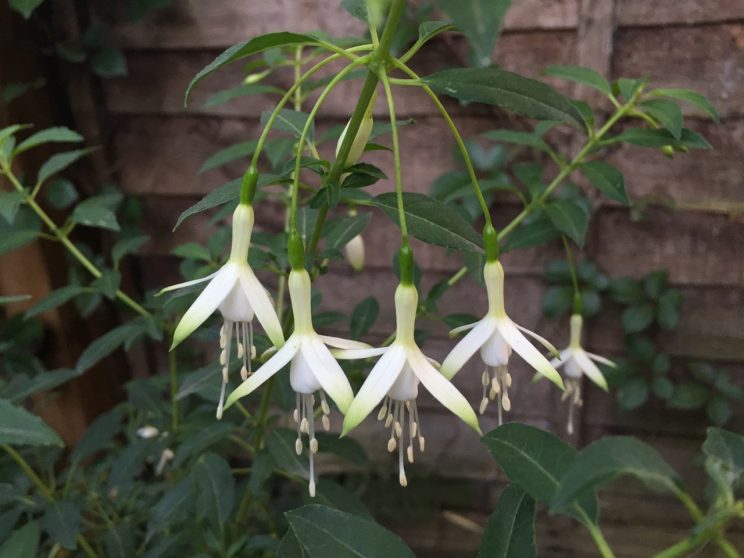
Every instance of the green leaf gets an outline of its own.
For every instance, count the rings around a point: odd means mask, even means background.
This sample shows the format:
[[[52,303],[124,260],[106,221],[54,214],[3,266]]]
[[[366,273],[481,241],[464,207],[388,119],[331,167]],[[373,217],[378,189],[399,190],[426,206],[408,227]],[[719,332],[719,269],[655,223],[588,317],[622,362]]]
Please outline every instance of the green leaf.
[[[361,444],[352,438],[348,437],[340,438],[334,434],[323,432],[316,432],[316,438],[318,439],[319,449],[320,453],[330,453],[342,459],[360,467],[364,467],[368,465],[368,458],[366,453]]]
[[[512,170],[516,178],[526,187],[529,192],[531,199],[536,200],[543,192],[545,188],[542,178],[544,170],[540,164],[535,162],[521,162],[513,165]]]
[[[531,426],[515,423],[511,423],[499,427],[484,436],[483,442],[511,481],[526,491],[537,501],[548,503],[553,499],[563,478],[574,460],[576,451],[554,435]],[[598,513],[596,499],[592,494],[565,503],[564,510],[584,523],[589,522],[595,523]]]
[[[667,290],[668,286],[668,270],[659,270],[650,273],[643,278],[643,285],[646,295],[653,300],[658,300],[661,294]]]
[[[379,303],[375,297],[371,296],[361,301],[352,311],[350,323],[351,335],[352,339],[359,339],[367,333],[377,319],[379,312]]]
[[[88,428],[76,445],[70,456],[71,462],[78,462],[93,454],[112,443],[117,434],[121,431],[121,416],[118,411],[114,410],[99,416]]]
[[[60,370],[49,371],[30,377],[24,375],[14,376],[17,378],[25,378],[25,381],[17,382],[8,382],[2,392],[2,397],[16,403],[23,401],[26,398],[36,393],[53,389],[65,383],[74,378],[80,376],[77,371],[69,369],[58,369]]]
[[[648,399],[649,395],[649,386],[647,380],[642,377],[638,377],[632,379],[620,388],[617,393],[618,401],[622,409],[627,410],[632,410],[637,408],[644,404]]]
[[[213,364],[209,365],[194,371],[183,375],[183,379],[176,394],[175,399],[179,401],[193,394],[198,394],[207,400],[214,401],[218,400],[220,388],[219,385],[222,372],[220,366]]]
[[[324,235],[326,249],[334,250],[343,248],[349,241],[364,231],[371,217],[371,213],[364,213],[359,215],[345,217],[334,223]]]
[[[53,127],[37,132],[22,142],[14,149],[13,154],[14,157],[36,146],[51,142],[60,143],[76,143],[81,142],[85,139],[80,134],[65,127]]]
[[[196,501],[198,514],[208,520],[215,532],[221,533],[234,508],[235,481],[228,464],[225,460],[213,453],[207,453],[197,459],[191,472],[197,497]]]
[[[619,78],[615,83],[616,89],[622,96],[627,102],[635,95],[639,88],[645,84],[644,80],[640,80],[625,78]]]
[[[309,114],[302,112],[289,109],[282,109],[275,118],[273,126],[273,130],[286,132],[291,134],[296,138],[300,138],[309,118]],[[309,128],[305,140],[312,144],[314,140],[314,121]],[[266,125],[273,111],[264,111],[261,115],[260,121],[262,125]]]
[[[319,505],[309,505],[285,513],[285,515],[304,557],[311,558],[359,558],[413,558],[414,555],[400,538],[376,523],[360,517]]]
[[[530,147],[538,150],[547,152],[550,149],[540,135],[530,132],[515,131],[506,129],[499,129],[486,132],[482,136],[495,141]]]
[[[72,182],[64,178],[58,178],[51,181],[47,186],[45,190],[45,198],[50,205],[56,209],[66,209],[78,200],[79,196]]]
[[[543,209],[545,213],[556,228],[573,240],[580,248],[583,248],[588,225],[588,214],[581,206],[570,200],[558,200],[545,205]]]
[[[254,83],[242,84],[236,87],[219,91],[208,98],[204,103],[204,107],[209,108],[224,104],[236,98],[253,95],[257,95],[271,93],[282,95],[284,91],[278,87]]]
[[[599,190],[609,198],[629,206],[630,202],[628,195],[623,174],[615,167],[602,161],[593,161],[582,164],[579,168],[583,175]]]
[[[482,238],[464,218],[452,208],[422,194],[414,193],[404,193],[403,197],[406,221],[411,235],[427,243],[454,249],[482,253]],[[378,207],[397,224],[398,220],[398,214],[396,194],[391,192],[379,195],[371,200],[372,204]]]
[[[570,65],[553,65],[548,67],[545,73],[550,76],[587,85],[601,92],[607,96],[611,95],[611,87],[607,80],[597,72],[589,68]]]
[[[544,314],[550,318],[555,319],[566,313],[571,309],[573,301],[573,287],[565,285],[553,286],[548,289],[543,298],[542,309]]]
[[[657,120],[671,133],[674,138],[679,140],[682,132],[683,122],[683,117],[681,109],[675,102],[663,99],[652,99],[644,102],[640,105],[646,113],[650,115]]]
[[[342,0],[341,4],[346,11],[352,16],[360,20],[366,24],[368,21],[368,15],[366,3],[367,0]]]
[[[28,300],[32,298],[31,295],[0,295],[0,305],[5,305]]]
[[[439,5],[457,27],[468,39],[473,49],[474,58],[477,66],[486,67],[491,64],[493,51],[501,31],[504,17],[508,9],[512,5],[512,0],[470,0],[466,2],[459,0],[440,0]]]
[[[267,448],[277,467],[282,470],[305,479],[309,479],[309,472],[307,460],[297,456],[295,449],[296,432],[285,428],[281,428],[273,431],[267,436],[266,443]],[[308,451],[306,444],[304,450]]]
[[[201,425],[194,430],[190,431],[182,444],[180,444],[176,450],[172,465],[176,470],[186,463],[191,457],[199,455],[212,446],[224,440],[232,433],[234,428],[232,424],[224,422],[213,422],[206,426]]]
[[[206,262],[212,262],[212,256],[209,250],[205,247],[195,242],[188,242],[188,243],[180,245],[175,248],[171,251],[172,254],[178,257],[190,260],[198,260]]]
[[[148,524],[148,534],[153,534],[168,526],[177,519],[188,513],[188,509],[189,505],[192,501],[194,493],[194,484],[191,478],[187,477],[182,480],[166,492],[162,496],[155,505],[150,508],[150,518]]]
[[[26,19],[29,19],[34,10],[44,2],[44,0],[10,0],[9,3],[11,8],[12,8],[19,13]]]
[[[721,396],[718,396],[711,398],[706,407],[706,413],[712,424],[719,426],[726,424],[730,419],[733,413],[733,410],[730,402]]]
[[[624,142],[643,147],[662,147],[669,145],[678,148],[711,149],[711,145],[699,134],[684,127],[678,140],[667,130],[663,129],[629,128],[618,135],[607,139],[605,143],[608,145],[620,142]]]
[[[11,230],[13,231],[6,232],[2,235],[0,235],[0,254],[19,248],[33,241],[39,236],[39,232],[32,230]]]
[[[199,173],[203,173],[220,167],[234,161],[252,156],[255,151],[257,144],[257,140],[251,140],[234,144],[215,153],[205,161],[199,169]]]
[[[140,248],[150,240],[149,235],[136,235],[117,241],[112,248],[111,253],[111,257],[115,267],[125,256],[136,253]]]
[[[629,277],[621,277],[611,279],[609,287],[610,295],[614,301],[624,304],[635,304],[645,300],[644,290],[640,282]]]
[[[27,318],[32,317],[57,307],[71,300],[86,291],[86,288],[78,285],[67,285],[51,293],[44,299],[27,310],[25,314]]]
[[[83,352],[80,356],[76,365],[76,370],[82,373],[88,370],[94,366],[104,358],[112,353],[129,339],[135,332],[138,328],[135,323],[131,322],[119,326],[109,331],[91,343]]]
[[[21,445],[34,446],[63,446],[64,444],[61,438],[38,417],[4,399],[0,399],[0,443],[15,446]]]
[[[465,68],[446,70],[424,77],[423,81],[437,91],[467,102],[478,102],[495,105],[512,111],[523,116],[535,119],[568,122],[584,130],[584,120],[571,102],[547,84],[526,78],[517,74],[496,68]]]
[[[43,164],[38,173],[37,182],[42,183],[54,174],[63,170],[78,160],[94,151],[97,148],[84,148],[54,155]]]
[[[311,497],[306,493],[302,495],[306,504],[318,504],[371,520],[373,519],[369,511],[358,496],[341,485],[329,479],[324,479],[317,485],[315,497]]]
[[[27,523],[9,535],[0,548],[0,558],[37,558],[40,539],[40,531],[38,523],[32,521]]]
[[[271,48],[284,46],[317,43],[316,39],[308,35],[284,32],[278,32],[255,37],[248,41],[231,46],[218,56],[208,65],[197,73],[188,85],[184,99],[184,105],[187,105],[189,96],[194,87],[203,79],[216,70],[236,61]]]
[[[71,550],[76,548],[76,537],[80,531],[81,521],[81,517],[80,508],[74,503],[70,501],[61,500],[57,500],[47,504],[46,510],[40,521],[41,528],[55,541],[65,548]]]
[[[622,322],[624,330],[627,334],[637,333],[643,331],[649,327],[653,321],[654,315],[654,306],[649,303],[633,304],[625,310],[622,315]]]
[[[441,33],[453,29],[453,25],[447,22],[439,21],[426,21],[419,24],[417,45],[422,45]]]
[[[672,330],[676,328],[679,322],[679,306],[682,301],[682,295],[680,291],[676,289],[670,289],[663,293],[658,299],[657,316],[657,320],[660,326],[666,330]]]
[[[535,500],[526,492],[514,483],[504,489],[500,496],[495,509],[489,519],[484,532],[478,556],[480,558],[533,558],[537,556],[535,540]]]
[[[130,558],[137,555],[135,539],[135,532],[130,520],[126,519],[112,526],[107,528],[103,538],[107,558]]]
[[[724,469],[734,477],[742,477],[744,474],[744,436],[721,428],[713,427],[707,428],[707,436],[702,448],[703,453],[710,459],[717,461]]]
[[[619,476],[626,475],[633,476],[654,490],[675,492],[681,483],[677,474],[664,460],[654,448],[634,438],[626,437],[608,436],[594,442],[578,453],[563,477],[558,490],[551,502],[551,510],[560,510],[572,501],[604,485]]]
[[[92,70],[99,76],[105,78],[109,78],[126,76],[128,72],[125,56],[122,51],[112,48],[105,48],[92,56],[90,62]]]
[[[684,382],[677,385],[672,396],[668,401],[668,407],[685,410],[691,410],[698,409],[704,406],[710,397],[710,391],[708,387],[691,382]]]
[[[667,97],[685,101],[699,108],[708,114],[715,122],[719,122],[719,115],[717,110],[713,104],[702,94],[686,89],[663,88],[652,91],[652,95]]]
[[[101,194],[87,199],[79,203],[75,208],[71,216],[74,221],[82,225],[116,231],[121,230],[114,211],[121,198],[117,195],[107,194]]]
[[[502,247],[502,252],[504,253],[518,249],[522,249],[541,245],[556,239],[560,237],[560,232],[548,218],[541,217],[528,223],[523,223],[508,235]]]
[[[652,381],[652,390],[654,394],[661,399],[668,400],[672,395],[674,391],[674,385],[668,378],[664,377],[654,377]]]
[[[0,192],[0,215],[7,221],[9,225],[13,224],[18,211],[21,205],[21,202],[26,198],[26,194],[27,193],[15,190],[14,191],[4,192]]]

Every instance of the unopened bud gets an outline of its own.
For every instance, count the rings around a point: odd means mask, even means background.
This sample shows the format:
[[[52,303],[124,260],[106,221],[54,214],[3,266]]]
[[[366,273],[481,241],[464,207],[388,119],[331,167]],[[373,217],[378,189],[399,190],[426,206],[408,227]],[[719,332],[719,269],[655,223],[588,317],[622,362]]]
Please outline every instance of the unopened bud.
[[[365,247],[363,238],[361,235],[357,235],[346,244],[344,248],[344,253],[347,260],[354,270],[358,272],[363,271],[365,260]]]
[[[376,93],[372,98],[368,106],[348,154],[345,161],[344,168],[352,166],[358,162],[362,155],[372,133],[373,123],[372,111],[376,100]],[[346,137],[350,121],[344,129],[337,143],[336,156],[338,157],[341,147]]]
[[[155,437],[159,435],[159,430],[155,427],[150,425],[146,425],[138,429],[136,433],[139,438],[144,439],[150,439]]]
[[[675,150],[673,146],[669,145],[664,145],[666,146],[662,146],[661,150],[664,155],[670,158],[674,157]]]

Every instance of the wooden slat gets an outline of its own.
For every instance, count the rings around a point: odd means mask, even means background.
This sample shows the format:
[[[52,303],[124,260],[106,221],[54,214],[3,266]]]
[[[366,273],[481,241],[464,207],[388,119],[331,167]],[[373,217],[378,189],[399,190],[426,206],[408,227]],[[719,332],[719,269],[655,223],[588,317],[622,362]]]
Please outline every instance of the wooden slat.
[[[613,77],[651,77],[653,85],[667,87],[681,87],[695,90],[707,95],[723,115],[743,114],[741,100],[744,96],[744,25],[731,23],[727,25],[657,29],[621,29],[616,33],[613,66]],[[729,3],[741,5],[739,1]]]
[[[651,26],[655,25],[694,24],[731,21],[744,19],[744,4],[736,0],[655,0],[651,3],[647,0],[618,0],[618,21],[621,26]]]
[[[592,69],[604,76],[609,76],[613,44],[613,37],[615,22],[615,0],[581,0],[577,42],[576,64]],[[572,92],[574,97],[588,102],[593,106],[604,101],[604,96],[599,92],[584,85],[576,84]]]

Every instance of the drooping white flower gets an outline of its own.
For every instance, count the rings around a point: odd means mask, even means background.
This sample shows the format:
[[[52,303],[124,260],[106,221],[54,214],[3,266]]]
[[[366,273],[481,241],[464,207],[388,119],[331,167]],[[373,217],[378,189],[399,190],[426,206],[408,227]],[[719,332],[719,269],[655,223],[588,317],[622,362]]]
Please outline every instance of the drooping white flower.
[[[221,419],[230,361],[233,336],[237,339],[237,357],[243,360],[241,375],[245,380],[251,373],[251,360],[254,356],[252,321],[255,316],[274,345],[280,347],[284,342],[282,328],[268,292],[261,284],[248,264],[248,254],[254,221],[254,214],[252,206],[240,203],[233,214],[231,252],[228,261],[215,273],[203,278],[175,285],[162,290],[160,294],[203,282],[210,281],[206,287],[183,316],[175,330],[171,350],[197,329],[215,310],[219,310],[225,320],[220,332],[220,363],[222,367],[222,388],[216,417]]]
[[[289,275],[288,284],[294,318],[294,332],[277,352],[229,395],[225,407],[229,407],[239,399],[248,395],[289,363],[290,367],[290,384],[296,395],[296,406],[293,417],[297,425],[297,439],[295,449],[299,456],[303,451],[302,434],[307,434],[309,439],[310,482],[309,487],[311,496],[315,495],[314,455],[319,448],[315,433],[315,392],[319,394],[323,428],[328,431],[330,424],[329,418],[330,408],[325,397],[325,393],[334,401],[342,413],[346,412],[353,399],[353,391],[345,374],[326,346],[348,349],[370,348],[367,344],[316,334],[312,323],[311,302],[311,283],[309,275],[304,269],[298,270],[293,269]]]
[[[564,390],[563,381],[555,368],[525,336],[526,334],[534,338],[554,354],[559,354],[554,346],[541,336],[513,322],[506,313],[504,303],[504,271],[499,261],[495,260],[486,263],[484,267],[484,276],[489,305],[487,314],[478,322],[452,330],[451,335],[455,335],[464,331],[471,330],[453,349],[443,362],[440,371],[450,380],[478,350],[485,367],[482,377],[483,393],[479,409],[481,415],[485,412],[490,400],[498,399],[499,424],[502,424],[502,409],[507,412],[512,408],[507,389],[512,385],[512,378],[508,371],[509,358],[514,350],[541,375],[549,379]]]
[[[422,433],[416,402],[420,383],[443,405],[479,433],[480,429],[476,415],[464,396],[443,376],[434,367],[415,342],[414,329],[418,298],[417,289],[412,285],[399,285],[395,294],[395,301],[397,328],[394,342],[385,348],[338,350],[333,353],[339,359],[358,359],[380,356],[348,410],[344,419],[343,436],[361,423],[379,403],[383,402],[377,420],[385,420],[385,426],[391,429],[387,448],[391,453],[398,447],[399,457],[399,480],[402,487],[407,485],[404,464],[405,431],[408,426],[408,442],[405,454],[411,464],[414,460],[414,439],[418,441],[419,451],[424,452],[425,440]]]
[[[593,361],[598,362],[615,368],[615,363],[604,357],[585,351],[581,345],[581,339],[583,320],[581,314],[573,314],[570,319],[570,337],[569,346],[560,352],[560,357],[552,359],[551,364],[557,368],[563,367],[566,378],[566,389],[562,397],[562,401],[569,400],[569,413],[567,425],[568,434],[573,434],[573,420],[574,408],[582,406],[583,402],[581,391],[581,375],[585,375],[603,390],[608,391],[607,381],[601,371]]]

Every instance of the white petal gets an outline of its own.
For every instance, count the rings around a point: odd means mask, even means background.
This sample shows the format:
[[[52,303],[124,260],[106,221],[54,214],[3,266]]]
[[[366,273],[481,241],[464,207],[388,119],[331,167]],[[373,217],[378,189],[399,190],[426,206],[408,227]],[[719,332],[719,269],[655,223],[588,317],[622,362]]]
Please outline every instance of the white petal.
[[[322,388],[334,401],[342,413],[345,414],[354,397],[352,388],[343,370],[333,357],[327,347],[322,343],[317,335],[305,336],[301,349]]]
[[[273,305],[266,291],[249,266],[245,265],[240,267],[240,282],[260,324],[273,344],[278,347],[284,345],[284,337],[281,325]]]
[[[515,326],[524,333],[532,337],[542,344],[545,348],[555,356],[558,357],[560,353],[553,344],[543,337],[536,333],[524,327],[514,323]]]
[[[175,330],[171,350],[179,344],[204,322],[217,308],[229,293],[232,287],[237,280],[237,270],[236,266],[228,264],[223,266],[183,316]]]
[[[407,349],[407,362],[426,389],[445,407],[459,417],[478,433],[482,435],[476,414],[466,399],[454,386],[451,382],[435,369],[431,365],[418,347]]]
[[[441,365],[440,371],[446,378],[451,379],[480,348],[496,330],[496,322],[487,316],[480,321],[452,350]]]
[[[320,335],[319,336],[322,342],[328,346],[340,349],[347,349],[351,350],[356,349],[369,349],[373,347],[367,343],[330,336]]]
[[[389,347],[370,372],[349,408],[344,419],[342,436],[346,434],[363,421],[385,396],[398,377],[405,363],[405,351],[403,347],[395,344]]]
[[[560,375],[550,363],[524,336],[508,318],[498,320],[497,325],[499,331],[502,336],[522,358],[541,374],[550,380],[563,390],[564,388],[563,382]]]
[[[617,364],[613,361],[602,356],[586,351],[584,351],[590,359],[610,367],[615,368],[617,367]]]
[[[378,347],[380,348],[356,349],[340,349],[331,351],[333,355],[336,359],[345,360],[353,360],[370,358],[382,355],[384,353],[390,348],[388,347]]]
[[[596,365],[594,364],[583,350],[576,350],[573,355],[575,360],[585,374],[596,384],[605,391],[608,391],[608,386],[605,377]]]
[[[220,270],[219,270],[205,277],[173,285],[165,288],[158,292],[156,296],[159,296],[168,292],[179,289],[184,288],[207,281],[215,277]]]
[[[239,399],[250,394],[253,391],[290,362],[299,349],[300,343],[296,337],[291,336],[283,346],[265,363],[260,367],[246,380],[241,383],[228,397],[225,406],[225,410]]]
[[[456,336],[463,332],[468,331],[472,329],[478,325],[480,321],[465,325],[453,329],[448,333],[451,338]]]
[[[553,367],[557,368],[564,365],[569,357],[572,350],[571,348],[567,348],[559,352],[559,358],[554,358],[549,362]]]

